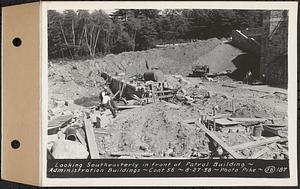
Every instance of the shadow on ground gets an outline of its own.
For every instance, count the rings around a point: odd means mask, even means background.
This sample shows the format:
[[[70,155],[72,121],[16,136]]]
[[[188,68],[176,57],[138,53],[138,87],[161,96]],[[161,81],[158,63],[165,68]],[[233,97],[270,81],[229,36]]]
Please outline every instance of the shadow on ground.
[[[89,107],[94,106],[99,104],[99,100],[98,96],[93,96],[91,97],[85,97],[79,98],[75,100],[74,101],[75,104],[78,105],[86,107]]]

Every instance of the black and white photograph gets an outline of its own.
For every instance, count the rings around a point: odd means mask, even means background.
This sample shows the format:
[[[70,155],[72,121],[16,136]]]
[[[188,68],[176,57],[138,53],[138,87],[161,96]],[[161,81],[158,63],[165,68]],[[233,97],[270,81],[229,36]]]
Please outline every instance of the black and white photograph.
[[[99,167],[104,166],[102,160],[134,160],[140,161],[162,160],[166,163],[152,162],[146,173],[161,173],[167,175],[173,170],[166,164],[167,160],[187,160],[183,172],[187,173],[193,167],[200,171],[200,162],[217,161],[211,168],[215,168],[222,176],[236,172],[235,167],[240,169],[238,174],[250,173],[246,164],[237,163],[233,160],[266,160],[262,164],[285,160],[289,161],[288,118],[288,28],[289,10],[237,9],[103,9],[95,7],[95,9],[63,9],[47,11],[48,73],[48,99],[47,160],[100,160],[102,161],[88,161],[87,166]],[[52,167],[48,167],[48,172],[67,172],[72,176],[72,169],[81,168],[82,164],[78,163],[70,165],[56,164]],[[111,169],[110,175],[116,172],[137,173],[144,175],[142,168],[138,171],[132,162],[116,170]],[[280,174],[288,176],[288,162],[286,167],[282,167]],[[268,172],[274,172],[270,166]],[[67,167],[71,169],[58,170]],[[227,160],[227,164],[221,162]],[[206,171],[210,172],[207,166]]]

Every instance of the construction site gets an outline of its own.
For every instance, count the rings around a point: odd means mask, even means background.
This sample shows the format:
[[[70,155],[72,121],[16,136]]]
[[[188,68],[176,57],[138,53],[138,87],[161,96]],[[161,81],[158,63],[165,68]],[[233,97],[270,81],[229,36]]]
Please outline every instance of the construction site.
[[[48,159],[109,159],[113,158],[134,159],[271,159],[289,159],[288,152],[288,99],[287,88],[288,84],[287,43],[287,14],[283,11],[269,11],[263,18],[263,26],[259,28],[248,28],[244,30],[233,30],[231,37],[222,39],[214,38],[183,43],[158,45],[150,50],[141,51],[123,52],[119,54],[109,54],[102,58],[84,60],[80,61],[66,60],[50,60],[48,64]],[[109,108],[99,108],[99,95],[103,90],[116,104],[116,117]]]

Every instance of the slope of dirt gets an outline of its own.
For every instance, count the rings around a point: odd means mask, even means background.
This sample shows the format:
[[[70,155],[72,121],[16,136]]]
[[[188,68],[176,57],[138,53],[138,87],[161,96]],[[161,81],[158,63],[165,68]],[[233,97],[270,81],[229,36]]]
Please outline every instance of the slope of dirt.
[[[228,70],[232,71],[236,69],[236,67],[233,62],[234,59],[239,55],[244,54],[244,52],[236,48],[229,44],[221,44],[208,53],[202,56],[196,61],[195,60],[194,65],[209,65],[209,71],[212,73],[216,73]]]
[[[173,156],[183,156],[192,150],[203,151],[208,151],[204,133],[200,131],[197,131],[195,127],[184,124],[181,121],[190,117],[196,114],[196,112],[193,113],[188,107],[178,107],[166,102],[158,102],[135,109],[124,111],[114,120],[113,124],[107,126],[109,133],[111,133],[110,137],[106,136],[97,136],[100,141],[98,144],[100,149],[106,151],[107,153],[112,152],[124,151],[127,152],[151,152],[158,157],[166,155],[167,151],[173,152]]]
[[[66,62],[53,63],[49,62],[48,76],[48,80],[49,108],[53,107],[52,106],[52,101],[55,100],[63,101],[68,100],[75,100],[79,98],[86,97],[98,96],[100,88],[105,84],[105,82],[99,73],[92,61],[88,62],[73,61],[71,62],[66,61]]]
[[[111,74],[120,73],[126,73],[127,76],[131,76],[137,74],[142,74],[149,69],[154,68],[160,68],[165,74],[175,74],[188,75],[191,71],[192,63],[218,46],[222,44],[222,41],[216,38],[214,38],[207,40],[184,44],[185,45],[172,46],[161,48],[151,49],[146,51],[130,52],[125,52],[117,55],[109,54],[103,58],[87,60],[83,61],[79,60],[75,61],[70,60],[68,61],[49,61],[49,68],[48,78],[49,82],[49,99],[60,100],[72,99],[73,100],[84,97],[98,96],[97,95],[104,83],[103,79],[100,76],[100,72],[107,72]],[[64,88],[64,92],[60,90]]]
[[[104,128],[108,134],[95,133],[99,150],[104,156],[113,152],[154,153],[154,157],[168,156],[177,157],[190,157],[190,152],[209,152],[207,137],[193,125],[186,125],[181,122],[186,119],[196,119],[203,115],[213,115],[213,107],[218,107],[217,113],[230,113],[234,117],[263,117],[273,119],[276,124],[287,124],[287,101],[285,96],[280,98],[272,93],[266,96],[264,92],[253,91],[243,88],[244,84],[239,84],[227,77],[215,77],[216,82],[210,82],[202,78],[190,78],[182,77],[191,73],[192,64],[209,64],[211,73],[235,68],[232,60],[243,52],[214,38],[210,40],[187,44],[137,52],[127,52],[116,55],[108,55],[104,58],[84,61],[65,61],[49,63],[49,108],[53,108],[52,101],[59,100],[74,100],[76,107],[89,107],[97,103],[99,90],[104,87],[105,81],[100,76],[100,72],[104,71],[111,74],[124,72],[129,76],[137,74],[141,74],[149,68],[157,67],[167,74],[165,78],[172,88],[181,88],[183,99],[187,96],[192,102],[186,103],[180,100],[175,104],[168,103],[163,101],[128,110],[124,110],[118,113],[118,117]],[[230,134],[222,133],[222,137],[230,146],[249,141],[249,137],[239,133]],[[225,84],[235,84],[236,88],[222,86]]]
[[[142,73],[148,70],[146,64],[147,64],[149,68],[160,68],[164,73],[169,74],[178,74],[187,75],[192,63],[202,56],[208,53],[216,47],[222,44],[222,41],[216,38],[212,38],[212,39],[190,43],[184,45],[172,46],[161,48],[151,49],[146,51],[128,52],[124,52],[117,55],[110,54],[102,58],[92,60],[80,61],[68,61],[67,64],[77,64],[77,62],[80,62],[80,67],[90,71],[95,70],[104,71],[110,73],[117,73],[124,72],[128,75],[133,75]]]

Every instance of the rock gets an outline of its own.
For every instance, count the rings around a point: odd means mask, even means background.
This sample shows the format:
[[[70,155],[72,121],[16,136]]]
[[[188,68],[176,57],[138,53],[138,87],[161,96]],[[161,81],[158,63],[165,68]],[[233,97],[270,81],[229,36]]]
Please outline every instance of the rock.
[[[63,115],[72,115],[74,113],[70,110],[65,110],[67,111],[64,111],[60,114]]]
[[[89,153],[86,148],[85,146],[80,143],[75,141],[65,140],[58,140],[56,141],[55,141],[51,149],[53,157],[56,159],[87,159],[89,155]]]
[[[74,100],[66,100],[65,103],[66,106],[68,106],[72,104],[74,104]]]
[[[180,89],[180,93],[181,91],[183,95],[187,94],[187,91],[184,89]]]
[[[248,157],[252,155],[252,152],[248,149],[246,149],[242,151],[242,154]]]
[[[172,152],[168,155],[171,157],[176,157],[176,153],[174,152]]]
[[[173,148],[172,150],[171,148],[167,150],[164,154],[164,156],[170,156],[171,153],[173,153]]]
[[[58,108],[60,108],[64,106],[65,106],[65,101],[54,101],[54,106]]]
[[[222,155],[224,151],[223,150],[219,145],[216,150],[216,151],[220,157]]]
[[[99,150],[99,154],[102,155],[106,154],[106,151],[104,150]]]
[[[56,116],[61,115],[62,111],[60,108],[54,108],[48,111],[48,113],[52,116]]]
[[[149,144],[143,143],[142,144],[141,143],[139,148],[144,151],[148,150],[149,146],[147,145]]]

